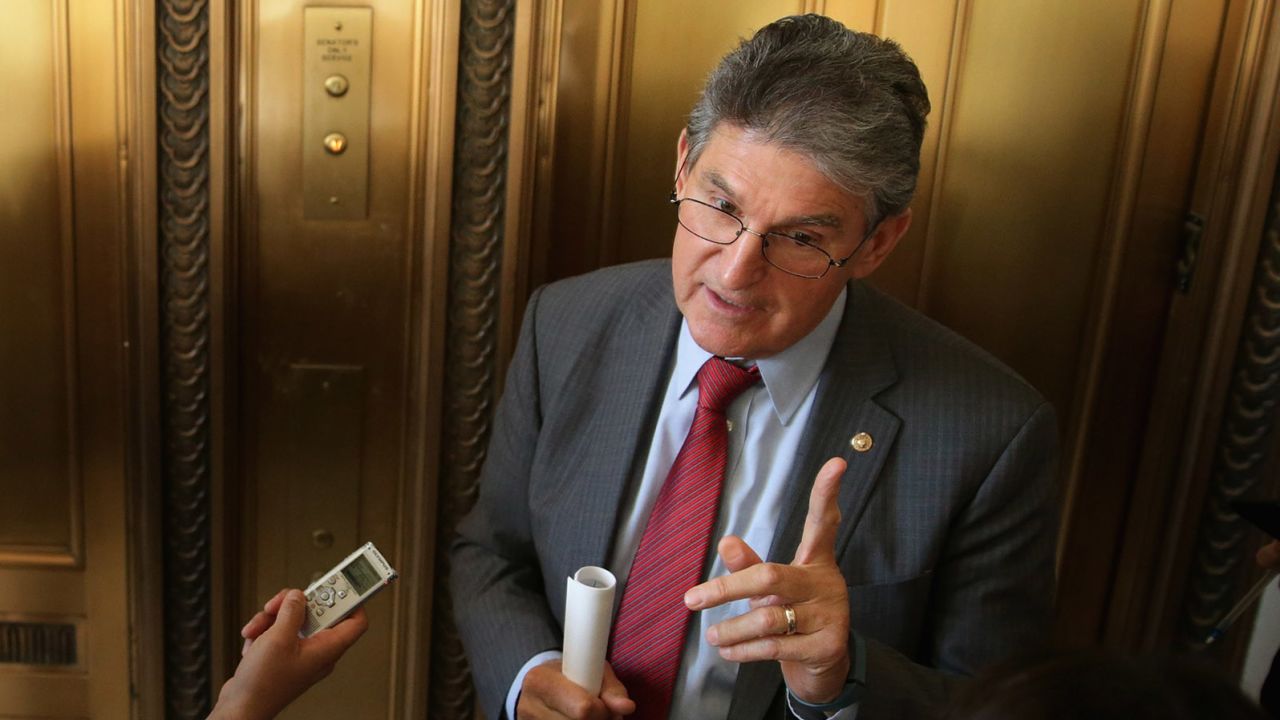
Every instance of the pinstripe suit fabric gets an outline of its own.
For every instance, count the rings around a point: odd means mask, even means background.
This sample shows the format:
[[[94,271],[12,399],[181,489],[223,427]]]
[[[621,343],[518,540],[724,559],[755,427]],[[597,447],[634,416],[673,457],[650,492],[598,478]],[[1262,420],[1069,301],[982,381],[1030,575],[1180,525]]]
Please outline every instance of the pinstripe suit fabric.
[[[942,327],[863,285],[853,283],[842,324],[821,376],[805,442],[796,458],[769,560],[789,562],[800,538],[809,490],[820,464],[837,454],[850,462],[839,491],[843,521],[837,541],[837,559],[849,585],[851,624],[868,642],[868,695],[859,708],[859,720],[928,717],[940,709],[956,678],[1043,640],[1051,604],[1057,515],[1056,428],[1053,411],[1033,389],[989,355]],[[485,714],[498,719],[505,694],[522,664],[540,651],[560,646],[565,577],[584,565],[600,565],[607,559],[621,502],[644,461],[681,321],[672,296],[670,261],[649,261],[596,272],[541,288],[531,297],[497,414],[476,508],[462,521],[452,554],[452,582],[457,618]],[[729,717],[748,719],[785,716],[781,678],[776,663],[750,663],[739,670]],[[854,452],[849,439],[857,432],[870,433],[875,442],[868,452]]]

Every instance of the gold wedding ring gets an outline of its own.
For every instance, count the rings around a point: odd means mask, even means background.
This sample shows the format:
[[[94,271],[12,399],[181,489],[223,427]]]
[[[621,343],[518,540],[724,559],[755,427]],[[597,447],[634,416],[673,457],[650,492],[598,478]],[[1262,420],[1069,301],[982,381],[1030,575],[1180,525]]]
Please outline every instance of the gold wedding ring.
[[[782,607],[785,615],[787,625],[784,635],[794,635],[797,631],[797,618],[796,613],[792,606],[788,604],[784,604]]]

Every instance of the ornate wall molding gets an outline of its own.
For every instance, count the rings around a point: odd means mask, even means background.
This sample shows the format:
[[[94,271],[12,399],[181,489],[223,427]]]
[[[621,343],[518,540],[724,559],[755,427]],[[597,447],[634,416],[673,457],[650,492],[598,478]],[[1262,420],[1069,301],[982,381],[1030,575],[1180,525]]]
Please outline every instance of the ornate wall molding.
[[[474,694],[463,649],[454,622],[449,590],[448,550],[457,520],[473,505],[489,437],[495,390],[501,286],[515,6],[514,0],[464,0],[461,13],[452,212],[450,238],[444,389],[445,422],[441,462],[429,708],[428,717],[464,720],[474,716]]]
[[[1214,453],[1213,467],[1185,597],[1181,625],[1176,643],[1185,650],[1199,645],[1237,599],[1247,572],[1241,565],[1252,557],[1251,548],[1241,547],[1250,526],[1228,507],[1229,501],[1249,495],[1274,457],[1277,406],[1280,402],[1280,167],[1276,170],[1266,227],[1254,274],[1241,337],[1234,362],[1230,390]]]
[[[207,0],[157,0],[157,98],[160,312],[162,387],[164,586],[165,703],[167,718],[205,718],[211,706],[211,576],[209,287],[209,17]]]

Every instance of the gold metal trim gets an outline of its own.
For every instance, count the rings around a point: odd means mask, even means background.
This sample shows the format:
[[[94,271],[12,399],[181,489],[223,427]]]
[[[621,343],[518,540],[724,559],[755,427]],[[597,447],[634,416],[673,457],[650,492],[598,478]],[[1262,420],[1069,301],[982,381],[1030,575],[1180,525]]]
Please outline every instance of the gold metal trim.
[[[164,404],[162,477],[164,489],[166,716],[174,718],[204,718],[212,704],[211,591],[211,528],[210,301],[210,147],[209,9],[207,0],[163,0],[157,7],[158,42],[156,47],[158,96],[160,243]]]
[[[970,0],[957,0],[953,23],[953,31],[945,83],[942,94],[941,115],[936,121],[938,128],[928,202],[928,214],[925,232],[923,256],[918,283],[915,307],[927,314],[929,310],[929,292],[935,272],[939,230],[933,219],[938,216],[943,199],[943,191],[952,132],[954,125],[953,120],[971,24],[972,8]]]
[[[1093,419],[1089,411],[1101,389],[1101,365],[1105,355],[1100,352],[1110,331],[1113,306],[1119,286],[1123,252],[1127,244],[1130,227],[1128,220],[1134,212],[1155,102],[1165,38],[1168,32],[1171,10],[1171,0],[1150,0],[1146,6],[1131,69],[1129,98],[1123,115],[1125,126],[1121,133],[1122,145],[1118,150],[1107,215],[1103,225],[1108,236],[1101,246],[1107,250],[1102,255],[1097,273],[1099,291],[1094,293],[1086,327],[1091,328],[1079,353],[1081,367],[1077,373],[1075,401],[1063,426],[1072,429],[1065,446],[1063,517],[1072,518],[1080,480],[1079,470],[1088,449],[1083,441],[1088,436]],[[1057,565],[1062,566],[1068,523],[1063,523],[1059,539]]]
[[[61,247],[62,316],[65,356],[64,376],[66,401],[67,445],[68,521],[68,543],[64,545],[40,545],[0,544],[0,567],[82,568],[84,527],[83,502],[83,479],[81,471],[79,444],[80,417],[76,295],[74,213],[72,174],[70,33],[68,0],[59,0],[52,3],[53,27],[49,29],[53,36],[54,102],[56,149],[59,196],[58,241]]]

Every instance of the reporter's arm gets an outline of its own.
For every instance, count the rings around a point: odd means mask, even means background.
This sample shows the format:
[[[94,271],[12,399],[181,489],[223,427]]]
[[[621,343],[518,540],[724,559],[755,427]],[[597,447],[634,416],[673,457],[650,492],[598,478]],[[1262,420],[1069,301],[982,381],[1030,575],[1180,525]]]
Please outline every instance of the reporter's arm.
[[[364,609],[358,609],[343,621],[308,638],[298,636],[305,619],[306,599],[300,590],[287,590],[276,595],[245,627],[242,633],[246,638],[242,659],[233,677],[224,684],[209,720],[270,720],[316,683],[331,673],[336,663],[367,629],[368,624]]]

